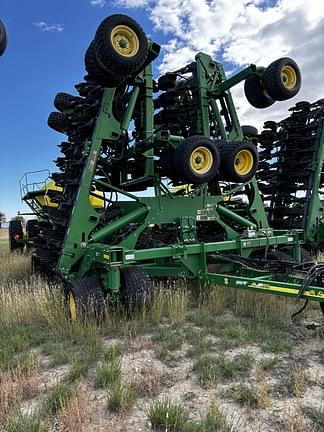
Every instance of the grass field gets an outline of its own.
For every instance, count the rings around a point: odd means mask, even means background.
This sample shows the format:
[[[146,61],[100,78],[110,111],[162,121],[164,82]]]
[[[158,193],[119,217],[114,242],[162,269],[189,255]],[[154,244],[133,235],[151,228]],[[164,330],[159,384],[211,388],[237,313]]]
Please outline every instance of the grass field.
[[[154,307],[131,318],[125,316],[120,308],[107,309],[106,318],[98,326],[96,322],[71,323],[65,313],[62,289],[58,282],[48,282],[29,274],[29,255],[10,255],[2,250],[0,261],[0,430],[12,432],[60,431],[78,432],[95,431],[232,432],[236,431],[289,432],[324,431],[324,320],[315,303],[293,324],[290,319],[291,313],[299,308],[300,304],[290,300],[221,288],[188,286],[182,280],[157,287]]]
[[[6,229],[1,228],[0,231],[0,251],[3,251],[8,250],[8,230]]]

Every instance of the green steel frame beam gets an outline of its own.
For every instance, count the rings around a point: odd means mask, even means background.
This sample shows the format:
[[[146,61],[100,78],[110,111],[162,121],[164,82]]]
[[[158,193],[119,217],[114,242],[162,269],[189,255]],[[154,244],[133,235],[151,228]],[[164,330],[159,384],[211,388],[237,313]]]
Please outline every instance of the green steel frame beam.
[[[116,89],[105,90],[94,133],[86,148],[86,163],[62,252],[58,264],[58,270],[65,280],[72,280],[93,273],[99,276],[107,293],[117,295],[120,283],[120,269],[128,265],[139,264],[151,275],[174,277],[195,277],[208,282],[283,295],[297,296],[303,279],[286,281],[284,276],[279,280],[268,275],[252,272],[247,277],[242,273],[232,274],[228,271],[239,271],[239,265],[235,263],[228,264],[220,254],[230,252],[247,258],[253,251],[271,247],[291,246],[293,257],[300,257],[300,245],[305,241],[305,233],[298,231],[272,233],[269,225],[256,180],[240,185],[225,194],[230,195],[241,191],[249,196],[249,202],[240,214],[229,206],[222,195],[208,195],[206,185],[197,186],[195,193],[189,196],[174,196],[163,183],[155,169],[155,147],[168,144],[175,148],[182,140],[181,136],[170,135],[168,131],[154,132],[154,120],[152,66],[151,62],[136,77],[122,119],[118,123],[113,114],[113,101]],[[252,75],[262,76],[264,69],[252,65],[227,80],[222,64],[213,61],[207,54],[198,53],[195,62],[187,67],[192,73],[192,80],[197,90],[193,97],[196,102],[196,133],[210,137],[210,115],[214,116],[221,137],[228,141],[243,140],[243,135],[230,92],[230,88]],[[96,165],[101,155],[103,140],[116,140],[120,137],[126,137],[134,112],[139,106],[140,112],[141,135],[125,153],[123,160],[127,162],[130,157],[144,156],[144,178],[151,178],[155,193],[153,197],[139,197],[125,190],[95,178]],[[173,224],[180,232],[181,243],[157,248],[136,249],[136,244],[140,235],[150,224]],[[105,191],[112,191],[125,195],[130,201],[118,201],[118,208],[107,214],[107,225],[99,228],[100,214],[90,205],[89,196],[93,183]],[[224,241],[205,243],[196,240],[196,223],[214,222],[224,229],[227,237]],[[133,231],[117,244],[113,246],[109,244],[109,237],[129,224],[133,226]],[[320,287],[311,287],[303,294],[303,298],[324,301],[324,289]],[[210,273],[207,268],[210,262],[224,264],[219,273]],[[130,183],[137,178],[124,181]]]
[[[317,247],[324,242],[324,204],[320,197],[320,190],[322,182],[324,162],[324,115],[320,122],[319,130],[321,131],[320,140],[316,160],[311,168],[314,172],[314,177],[311,198],[307,212],[306,235],[312,246]]]

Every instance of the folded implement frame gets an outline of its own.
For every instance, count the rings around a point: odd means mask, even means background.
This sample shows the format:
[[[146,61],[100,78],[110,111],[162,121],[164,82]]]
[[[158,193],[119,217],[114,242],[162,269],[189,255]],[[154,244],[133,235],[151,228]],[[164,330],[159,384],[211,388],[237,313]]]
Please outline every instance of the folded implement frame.
[[[153,81],[152,62],[158,56],[160,47],[144,37],[138,24],[124,15],[115,15],[106,19],[99,27],[86,55],[86,66],[89,74],[84,82],[76,85],[80,97],[60,95],[59,112],[50,114],[49,123],[51,127],[68,135],[68,140],[59,146],[64,156],[55,161],[61,170],[51,177],[63,189],[52,193],[58,209],[46,209],[53,228],[42,235],[45,244],[36,251],[38,259],[57,272],[67,283],[67,296],[73,318],[89,296],[96,296],[98,309],[105,296],[112,300],[121,297],[129,308],[132,302],[141,302],[148,291],[149,277],[176,277],[195,278],[208,283],[324,302],[324,290],[321,277],[322,267],[306,257],[303,247],[307,242],[304,229],[278,229],[271,226],[255,174],[258,168],[258,155],[255,138],[240,126],[230,89],[244,80],[246,96],[256,105],[270,106],[276,100],[288,99],[296,94],[300,85],[299,69],[291,59],[280,59],[266,68],[253,65],[227,79],[222,65],[203,53],[198,53],[193,62],[178,70]],[[104,205],[99,209],[92,206],[88,196],[97,196],[98,191],[105,194]],[[108,60],[124,57],[119,74]],[[147,47],[145,56],[139,49],[143,44]],[[279,81],[273,78],[280,65]],[[102,38],[110,29],[112,38]]]

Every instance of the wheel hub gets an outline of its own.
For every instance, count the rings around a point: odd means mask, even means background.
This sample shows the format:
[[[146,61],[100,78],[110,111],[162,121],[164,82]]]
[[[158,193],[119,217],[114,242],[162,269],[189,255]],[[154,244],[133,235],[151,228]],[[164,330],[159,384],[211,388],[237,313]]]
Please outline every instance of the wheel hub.
[[[191,155],[190,162],[191,169],[195,172],[199,174],[205,174],[211,169],[213,161],[213,157],[212,154],[209,149],[202,146],[201,146],[199,147],[198,147],[193,151]]]
[[[129,27],[125,25],[117,25],[113,30],[111,34],[111,42],[114,49],[121,55],[125,57],[132,57],[136,55],[139,49],[139,41],[137,36],[134,30]]]
[[[242,150],[237,153],[236,159],[235,157],[235,171],[240,175],[246,175],[250,172],[253,167],[253,156],[251,152],[247,150]]]
[[[297,81],[297,76],[295,71],[294,68],[288,65],[284,66],[281,72],[281,79],[283,84],[285,88],[289,89],[293,89],[296,85]]]

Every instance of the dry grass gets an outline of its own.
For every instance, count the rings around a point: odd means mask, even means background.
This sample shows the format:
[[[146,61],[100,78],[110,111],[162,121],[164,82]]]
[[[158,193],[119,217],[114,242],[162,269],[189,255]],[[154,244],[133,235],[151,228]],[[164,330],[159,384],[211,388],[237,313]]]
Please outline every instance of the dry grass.
[[[32,398],[39,394],[40,389],[39,386],[39,381],[37,373],[38,371],[38,361],[31,354],[30,364],[26,369],[26,365],[18,364],[14,370],[0,374],[0,425],[12,409],[18,406],[22,400]]]
[[[31,262],[30,255],[26,254],[13,253],[9,254],[6,250],[0,250],[0,286],[10,282],[20,280],[25,280],[31,273]]]
[[[228,308],[232,309],[235,315],[239,317],[250,318],[268,324],[284,327],[289,326],[291,314],[298,308],[296,300],[290,299],[286,297],[282,297],[270,295],[265,295],[248,291],[223,287],[208,285],[205,284],[200,290],[198,298],[198,304],[201,310],[209,313],[218,314]]]
[[[163,316],[168,318],[171,323],[175,323],[182,322],[185,318],[188,311],[189,299],[189,292],[185,281],[181,280],[175,283],[170,281],[166,284],[161,284],[156,287],[156,293],[154,303],[150,314],[152,321],[159,321]]]
[[[76,432],[88,432],[92,430],[91,426],[94,419],[88,392],[85,383],[81,382],[77,388],[75,393],[70,400],[67,401],[60,411],[58,417],[58,423],[61,431]]]
[[[304,417],[301,412],[293,410],[289,407],[284,409],[283,423],[276,430],[276,432],[283,432],[281,431],[290,432],[321,432],[321,429],[314,428],[313,426],[309,426],[306,422]]]
[[[165,393],[171,396],[178,391],[178,381],[186,385],[192,397],[190,405],[183,392],[180,401],[185,407],[184,432],[233,431],[232,426],[226,423],[219,407],[206,412],[210,399],[206,401],[201,420],[187,415],[188,405],[197,414],[201,409],[194,405],[197,395],[210,395],[210,390],[204,390],[212,382],[213,396],[228,399],[229,394],[240,403],[240,416],[254,408],[267,408],[270,420],[272,409],[272,396],[267,381],[280,372],[280,366],[292,367],[287,378],[291,399],[297,403],[310,383],[301,363],[294,363],[294,351],[298,344],[297,329],[289,326],[291,311],[296,309],[294,300],[285,299],[221,287],[205,286],[195,295],[184,281],[177,281],[158,286],[153,308],[139,312],[135,316],[129,317],[118,307],[111,308],[100,325],[90,320],[72,324],[66,315],[61,285],[50,283],[29,274],[29,257],[25,255],[11,255],[2,253],[0,265],[0,428],[7,432],[40,432],[39,424],[50,424],[47,430],[74,431],[84,432],[94,430],[98,414],[93,408],[93,392],[101,392],[85,384],[87,378],[93,379],[99,366],[117,364],[117,373],[110,380],[110,367],[100,369],[99,380],[107,395],[105,408],[116,412],[107,414],[112,420],[123,416],[126,425],[134,423],[128,431],[138,430],[131,408],[138,397],[134,412],[139,411],[142,397],[147,402],[157,401]],[[53,390],[53,382],[49,388],[40,385],[37,357],[30,355],[34,352],[41,353],[43,363],[45,355],[47,363],[42,365],[41,373],[62,364],[66,368]],[[310,431],[304,416],[298,417],[298,407],[280,417],[284,422],[280,430],[291,432]],[[131,353],[140,364],[130,376],[121,374],[120,362],[123,355]],[[21,414],[18,406],[38,395],[35,414],[40,413],[38,419]],[[255,362],[254,348],[266,352],[276,352],[278,356]],[[104,349],[102,337],[110,341],[112,337],[118,341]],[[167,354],[154,359],[154,351],[159,349]],[[205,385],[196,394],[198,381],[196,374]],[[289,366],[282,353],[290,352]],[[323,416],[320,411],[316,418],[319,424]],[[190,370],[185,378],[182,374]],[[56,358],[57,364],[50,364]],[[234,386],[238,379],[241,384]],[[146,358],[141,358],[141,350]],[[195,364],[195,374],[191,373]],[[226,385],[226,393],[221,393]],[[187,351],[182,346],[190,347]]]
[[[271,398],[269,394],[269,387],[265,381],[257,384],[248,384],[242,383],[236,384],[232,387],[230,392],[233,398],[238,402],[244,406],[252,409],[257,408],[268,408],[271,404]]]
[[[68,322],[63,307],[63,299],[61,293],[61,288],[58,284],[49,286],[44,280],[36,276],[23,280],[14,280],[0,285],[0,323],[5,326],[9,326],[20,323],[29,322],[33,322],[37,320],[44,322],[50,327],[57,326],[58,323]]]
[[[296,398],[300,398],[305,392],[307,388],[308,382],[308,378],[304,366],[295,363],[292,367],[291,374],[291,389],[293,394]]]
[[[134,389],[136,393],[139,397],[154,397],[160,394],[161,390],[162,390],[163,382],[166,378],[165,374],[164,374],[158,369],[152,366],[150,367],[146,367],[140,372],[142,373],[138,375],[131,381],[131,385]]]

